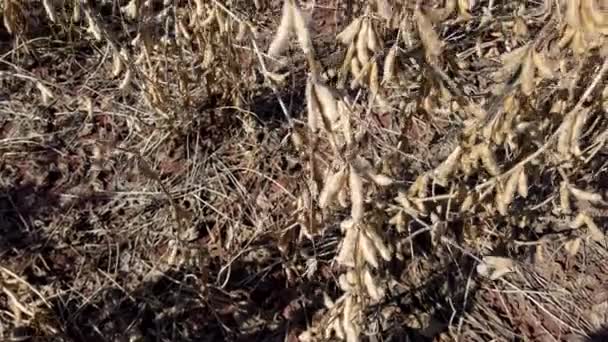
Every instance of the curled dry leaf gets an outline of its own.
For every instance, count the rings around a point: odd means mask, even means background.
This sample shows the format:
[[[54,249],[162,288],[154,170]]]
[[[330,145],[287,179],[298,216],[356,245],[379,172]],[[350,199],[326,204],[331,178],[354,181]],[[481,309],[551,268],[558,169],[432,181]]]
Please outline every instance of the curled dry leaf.
[[[484,257],[482,262],[477,265],[476,269],[479,275],[489,278],[491,280],[496,280],[502,277],[502,276],[511,272],[514,270],[514,263],[512,259],[507,258],[503,257],[488,256]]]
[[[434,177],[436,182],[443,186],[446,186],[449,179],[453,172],[455,171],[460,160],[460,157],[462,153],[462,148],[458,145],[450,154],[445,161],[440,164],[433,172]]]
[[[495,158],[494,153],[490,148],[488,144],[481,144],[479,150],[482,163],[485,169],[490,175],[495,176],[501,173],[497,163]]]

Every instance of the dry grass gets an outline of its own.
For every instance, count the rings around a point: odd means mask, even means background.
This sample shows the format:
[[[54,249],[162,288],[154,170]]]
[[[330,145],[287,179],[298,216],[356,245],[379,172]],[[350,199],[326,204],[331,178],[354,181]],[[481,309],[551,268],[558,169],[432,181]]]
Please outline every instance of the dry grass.
[[[295,0],[167,1],[3,0],[0,41],[0,338],[17,341],[249,341],[400,340],[425,341],[600,341],[606,339],[608,300],[606,257],[608,94],[606,89],[608,14],[604,0],[487,1]]]

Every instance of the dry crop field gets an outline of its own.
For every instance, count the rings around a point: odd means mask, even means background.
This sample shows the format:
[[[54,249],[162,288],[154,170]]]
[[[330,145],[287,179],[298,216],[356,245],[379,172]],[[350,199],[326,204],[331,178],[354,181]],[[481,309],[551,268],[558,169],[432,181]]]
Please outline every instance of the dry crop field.
[[[608,341],[608,88],[608,0],[102,0],[2,0],[0,45],[0,341]]]

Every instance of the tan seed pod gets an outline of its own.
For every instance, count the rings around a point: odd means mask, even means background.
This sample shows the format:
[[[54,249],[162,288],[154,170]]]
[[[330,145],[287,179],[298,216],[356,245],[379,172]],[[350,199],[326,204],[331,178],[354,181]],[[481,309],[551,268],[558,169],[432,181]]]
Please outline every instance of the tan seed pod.
[[[294,130],[291,135],[291,138],[294,145],[298,150],[301,150],[304,146],[304,139],[302,135],[298,132]]]
[[[363,271],[362,280],[367,292],[371,298],[375,301],[379,301],[383,299],[384,295],[383,291],[377,283],[370,272],[369,268],[365,267]]]
[[[355,325],[350,319],[348,320],[344,317],[343,324],[344,331],[346,338],[346,342],[359,342],[359,333]]]
[[[380,93],[380,87],[378,75],[378,69],[376,61],[372,61],[370,70],[369,75],[369,84],[370,90],[373,95],[374,98],[378,97]]]
[[[289,72],[288,72],[281,74],[273,72],[268,71],[266,74],[267,77],[273,82],[279,85],[280,85],[284,84],[286,80],[289,75]]]
[[[569,185],[566,181],[562,181],[560,184],[560,206],[563,212],[565,213],[569,213],[573,210],[571,210],[570,197]]]
[[[351,216],[355,223],[359,222],[363,219],[364,211],[364,201],[363,182],[361,177],[354,168],[350,165],[349,174],[349,185],[351,193]]]
[[[115,49],[113,49],[113,56],[112,71],[112,75],[114,78],[120,75],[120,74],[123,70],[123,65],[122,58],[119,52]]]
[[[359,32],[360,31],[361,23],[362,22],[361,18],[357,18],[349,24],[342,32],[338,34],[336,38],[342,43],[345,45],[349,45],[352,43]]]
[[[467,212],[472,208],[473,204],[473,200],[474,198],[472,194],[468,194],[463,201],[460,207],[460,212],[463,213]]]
[[[570,26],[576,29],[578,29],[582,26],[580,13],[580,0],[571,0],[567,5],[566,11],[565,15],[566,21]]]
[[[345,274],[341,274],[338,279],[338,284],[341,290],[348,293],[354,291],[353,286],[347,279],[347,275]]]
[[[422,42],[424,46],[427,58],[433,59],[437,57],[441,54],[442,44],[437,33],[433,30],[433,25],[430,19],[422,12],[421,8],[417,5],[414,13],[419,34]]]
[[[513,30],[513,31],[517,37],[523,38],[527,37],[529,33],[529,31],[524,19],[520,16],[517,16],[514,21]]]
[[[593,241],[600,243],[604,243],[605,241],[605,236],[604,234],[590,216],[586,215],[585,214],[584,221],[587,228],[587,232]]]
[[[577,156],[583,155],[580,147],[580,139],[582,135],[582,132],[585,125],[588,117],[589,109],[585,109],[580,111],[576,116],[572,125],[571,135],[570,140],[570,148],[573,154]]]
[[[365,261],[371,266],[376,269],[379,267],[379,263],[376,249],[372,241],[365,233],[361,232],[359,235],[359,252]]]
[[[355,57],[356,50],[356,46],[353,40],[349,45],[342,64],[339,73],[339,77],[337,87],[339,89],[343,89],[345,81],[349,71],[350,71],[352,75],[356,78],[360,70],[360,65],[356,64],[355,66],[357,72],[356,76],[352,64],[358,62]]]
[[[369,62],[365,64],[364,64],[362,68],[360,70],[356,78],[353,78],[350,85],[351,89],[355,89],[358,85],[365,85],[365,82],[363,82],[364,78],[369,74],[371,68],[374,63]],[[353,61],[357,61],[357,58],[353,58],[352,62]],[[353,77],[355,74],[355,70],[353,70]]]
[[[346,105],[343,101],[338,101],[338,112],[340,117],[342,132],[347,146],[351,146],[353,142],[353,135],[351,127],[350,116],[350,112]]]
[[[449,179],[452,174],[456,168],[460,160],[460,157],[462,153],[462,148],[458,145],[450,154],[433,172],[436,182],[443,186],[446,186]]]
[[[319,102],[322,115],[329,121],[332,126],[340,119],[340,115],[338,111],[338,106],[337,101],[334,95],[332,90],[328,87],[320,83],[316,82],[314,85],[314,90],[317,96]]]
[[[415,181],[410,187],[408,190],[408,195],[411,197],[426,197],[428,194],[427,188],[428,188],[429,177],[429,173],[423,173],[417,177]]]
[[[283,6],[281,20],[277,32],[274,37],[269,47],[268,52],[269,56],[277,57],[281,55],[284,50],[288,48],[290,34],[294,28],[294,15],[292,9],[291,0],[285,0]]]
[[[334,333],[336,338],[340,340],[344,340],[346,338],[344,330],[342,324],[339,319],[335,318],[331,324],[331,329]],[[331,336],[330,334],[330,336],[326,338],[330,340]]]
[[[508,209],[509,205],[513,202],[514,196],[517,189],[519,178],[521,170],[515,172],[510,175],[504,187],[503,191],[500,196],[497,196],[497,204],[500,212],[504,215],[508,214]]]
[[[564,244],[564,248],[567,252],[570,257],[575,257],[578,252],[580,248],[582,240],[581,238],[575,238],[571,240],[570,240]]]
[[[314,133],[318,130],[319,126],[319,122],[320,106],[316,93],[314,89],[314,85],[311,77],[309,77],[307,81],[305,92],[306,99],[307,103],[307,112],[308,126],[310,130]]]
[[[347,218],[340,223],[340,227],[342,232],[346,232],[347,230],[351,229],[355,226],[355,222],[350,218]]]
[[[392,259],[392,253],[391,249],[387,247],[382,238],[375,227],[370,226],[366,226],[365,230],[365,234],[371,239],[375,247],[380,254],[383,259],[388,262]]]
[[[52,0],[43,0],[43,6],[50,21],[54,23],[56,22],[57,18],[56,12],[54,6],[51,1]]]
[[[517,191],[519,195],[523,198],[527,198],[528,194],[528,179],[526,171],[522,167],[522,169],[519,175],[518,180]]]
[[[385,59],[384,63],[383,78],[382,83],[386,83],[391,82],[395,75],[396,62],[396,58],[398,49],[397,46],[393,46],[389,51]]]
[[[358,33],[356,40],[356,48],[357,58],[363,65],[367,64],[370,60],[370,56],[368,50],[368,33],[369,25],[367,20],[363,20],[361,23],[361,27]]]
[[[539,74],[544,78],[549,79],[553,79],[555,76],[555,65],[552,65],[547,59],[544,53],[535,51],[532,48],[532,58],[534,65],[538,71]]]
[[[327,177],[325,184],[320,194],[319,199],[319,207],[324,208],[328,207],[334,200],[340,190],[344,187],[347,175],[346,171],[346,167],[342,167],[339,171]]]
[[[381,48],[377,34],[374,27],[370,22],[368,28],[367,32],[368,34],[367,45],[368,49],[373,52],[376,52],[381,49]]]
[[[608,13],[606,10],[606,4],[598,0],[581,0],[581,16],[592,24],[595,31],[604,35],[608,35]]]
[[[375,183],[380,186],[389,186],[394,183],[393,179],[385,175],[371,172],[366,173],[370,179]]]
[[[570,224],[570,228],[574,229],[578,229],[582,227],[582,226],[586,224],[587,215],[585,213],[581,212],[580,212]]]
[[[470,19],[472,16],[469,11],[473,8],[474,1],[470,0],[458,0],[458,8],[460,17],[466,20]]]
[[[534,64],[532,58],[532,49],[530,48],[523,63],[521,73],[520,79],[522,92],[527,96],[531,95],[534,89],[535,85],[535,69]]]
[[[600,194],[582,190],[577,188],[573,186],[569,186],[569,189],[573,196],[577,199],[581,201],[585,201],[590,202],[595,204],[599,204],[604,203],[603,198]]]
[[[291,1],[291,6],[293,14],[293,18],[294,22],[293,28],[295,32],[302,51],[307,55],[313,52],[313,46],[308,25],[304,16],[298,5],[293,1]]]
[[[489,174],[493,176],[497,176],[500,172],[498,165],[495,158],[494,153],[487,144],[482,144],[479,151],[481,160],[483,165],[485,169]]]
[[[383,18],[386,20],[390,20],[392,18],[393,14],[393,7],[389,4],[388,0],[376,0],[376,6],[378,13]]]
[[[356,229],[348,229],[346,232],[342,242],[342,245],[339,252],[336,261],[341,265],[349,267],[355,267],[355,250],[357,243],[357,239],[358,233]]]
[[[362,70],[361,65],[357,58],[352,58],[350,62],[350,69],[354,79],[351,83],[351,88],[354,88],[353,83],[355,86],[359,83],[358,80],[362,77],[361,72]]]

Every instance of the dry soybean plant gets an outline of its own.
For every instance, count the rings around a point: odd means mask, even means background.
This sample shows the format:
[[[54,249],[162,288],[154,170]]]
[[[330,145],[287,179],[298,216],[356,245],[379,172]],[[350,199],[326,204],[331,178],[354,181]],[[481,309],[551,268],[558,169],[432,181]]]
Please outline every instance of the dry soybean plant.
[[[586,291],[604,286],[593,275],[575,283],[551,276],[579,261],[579,274],[606,254],[608,102],[608,7],[603,0],[495,1],[491,0],[223,1],[129,1],[43,0],[37,9],[20,0],[2,1],[3,27],[13,46],[0,52],[0,81],[8,88],[27,87],[23,94],[0,92],[2,108],[16,118],[0,121],[0,151],[6,158],[0,169],[15,184],[27,184],[19,156],[39,151],[27,147],[15,152],[13,145],[39,145],[58,155],[57,169],[84,183],[66,190],[55,185],[54,174],[35,175],[36,190],[55,195],[62,211],[77,212],[74,219],[49,211],[60,219],[31,217],[15,204],[13,190],[7,185],[0,210],[15,213],[11,219],[29,231],[38,228],[59,246],[69,246],[83,259],[78,278],[66,284],[31,285],[33,277],[0,265],[0,337],[23,338],[35,331],[51,336],[108,337],[129,329],[131,340],[144,340],[146,323],[157,329],[146,337],[194,340],[198,337],[266,339],[270,333],[302,341],[396,339],[402,326],[435,340],[558,339],[567,334],[586,336],[603,324],[599,312],[608,305],[604,290],[590,313],[576,306],[575,301],[592,302]],[[91,322],[84,322],[80,311],[93,310],[83,301],[65,316],[63,293],[74,288],[94,306],[106,307],[92,299],[102,284],[118,288],[123,297]],[[67,64],[37,68],[25,61],[54,50],[59,58],[86,66],[84,76],[63,78]],[[181,293],[168,304],[150,299],[162,285]],[[28,99],[34,97],[47,119],[29,114]],[[419,287],[433,289],[446,303],[422,297]],[[0,252],[21,268],[15,247]],[[543,316],[538,326],[528,330],[530,311]],[[79,60],[78,49],[95,56],[96,62]],[[89,248],[100,248],[103,259],[90,258]],[[329,248],[327,266],[315,253]],[[139,267],[137,272],[121,265],[126,258]],[[315,252],[310,258],[299,250],[307,245]],[[280,114],[268,120],[255,111]],[[107,199],[111,195],[138,198],[133,200]],[[569,298],[557,295],[578,288]],[[144,311],[156,305],[162,307],[161,312]],[[124,322],[118,313],[127,306]],[[96,200],[87,204],[83,194]]]
[[[455,51],[445,52],[450,43],[442,40],[438,31],[445,22],[456,25],[473,21],[471,11],[479,5],[472,1],[447,1],[435,8],[420,1],[411,6],[390,6],[385,1],[373,2],[335,37],[346,48],[336,89],[326,85],[313,67],[306,85],[307,127],[305,136],[295,140],[299,148],[306,150],[311,190],[298,199],[303,214],[300,223],[308,235],[319,232],[312,226],[323,226],[326,215],[315,215],[316,210],[326,211],[350,205],[351,215],[339,225],[344,235],[335,260],[344,272],[338,279],[344,294],[334,301],[327,297],[325,317],[299,336],[310,341],[332,336],[356,342],[364,330],[366,306],[384,300],[387,285],[382,264],[403,251],[399,242],[386,243],[385,230],[390,224],[402,232],[412,220],[421,223],[435,245],[445,241],[446,227],[458,218],[479,216],[486,220],[507,220],[507,224],[524,229],[533,225],[538,209],[554,203],[557,220],[571,220],[569,228],[582,231],[564,246],[573,257],[584,239],[604,244],[605,234],[593,220],[594,213],[607,204],[602,193],[578,188],[573,184],[590,182],[580,178],[604,145],[606,138],[602,104],[605,91],[604,80],[608,62],[602,61],[606,48],[604,27],[608,18],[593,0],[559,2],[547,1],[533,13],[522,5],[513,9],[517,14],[512,23],[514,37],[500,36],[502,46],[485,47],[479,42],[461,55],[475,55],[481,59],[498,59],[500,64],[490,76],[493,95],[481,102],[467,98],[460,85],[446,73],[445,67],[465,67],[471,60],[454,58]],[[391,98],[411,82],[404,73],[408,62],[399,55],[412,53],[407,48],[423,49],[422,57],[416,60],[434,79],[426,95],[420,94],[419,106],[431,115],[453,111],[462,121],[461,131],[451,152],[434,169],[422,172],[408,190],[399,190],[393,206],[381,205],[391,219],[384,222],[373,217],[374,195],[366,184],[400,188],[389,176],[373,172],[373,167],[362,155],[359,141],[367,132],[361,121],[364,108],[345,95],[344,82],[350,76],[350,89],[366,88],[370,101],[367,107],[382,111],[400,107]],[[304,53],[312,59],[308,32],[300,23],[300,11],[295,3],[286,0],[280,27],[268,52],[277,56],[287,43],[289,27],[294,27]],[[494,281],[513,269],[513,260],[503,257],[485,256],[476,270]],[[541,204],[537,196],[530,196],[530,179],[546,181],[555,177],[552,194]],[[379,30],[396,30],[397,39],[386,53]],[[524,16],[535,19],[537,35],[532,39]],[[486,7],[480,25],[492,20],[491,8]],[[581,77],[580,70],[591,70],[590,77]],[[542,244],[538,244],[536,254],[541,255]],[[378,72],[383,63],[382,81]],[[479,252],[489,252],[490,245]]]

